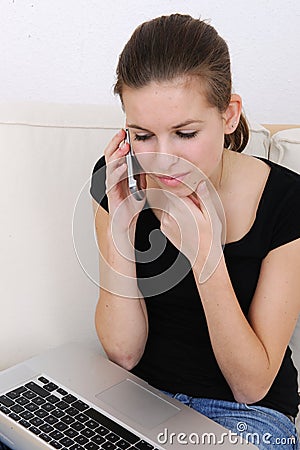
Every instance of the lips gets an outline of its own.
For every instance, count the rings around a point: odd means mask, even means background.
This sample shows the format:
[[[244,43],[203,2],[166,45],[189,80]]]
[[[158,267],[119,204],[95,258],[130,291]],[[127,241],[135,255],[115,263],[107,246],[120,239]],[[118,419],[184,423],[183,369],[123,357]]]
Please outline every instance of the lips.
[[[178,174],[170,176],[164,176],[166,175],[158,176],[157,175],[157,179],[162,183],[168,186],[176,186],[181,183],[184,178],[187,174],[185,173],[183,174]]]

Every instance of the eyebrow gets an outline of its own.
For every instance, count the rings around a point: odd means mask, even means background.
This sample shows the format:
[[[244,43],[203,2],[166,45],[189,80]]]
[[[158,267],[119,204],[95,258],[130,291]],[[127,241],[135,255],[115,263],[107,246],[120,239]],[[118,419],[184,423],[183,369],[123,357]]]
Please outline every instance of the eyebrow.
[[[178,129],[191,124],[194,123],[204,123],[204,121],[202,120],[198,120],[190,119],[183,122],[172,127],[170,128],[173,129]],[[151,131],[138,125],[134,124],[127,124],[127,127],[130,128],[137,129],[143,131],[151,132]]]

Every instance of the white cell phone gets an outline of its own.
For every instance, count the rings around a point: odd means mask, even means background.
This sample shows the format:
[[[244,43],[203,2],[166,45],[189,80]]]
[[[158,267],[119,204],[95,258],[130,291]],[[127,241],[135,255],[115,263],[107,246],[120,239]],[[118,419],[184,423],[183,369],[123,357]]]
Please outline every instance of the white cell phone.
[[[140,174],[141,168],[138,162],[136,157],[133,153],[130,138],[129,130],[126,128],[126,136],[125,140],[129,145],[130,149],[126,157],[127,168],[128,182],[128,186],[130,191],[136,200],[140,201],[144,199],[145,194],[143,190],[141,189],[140,184]]]

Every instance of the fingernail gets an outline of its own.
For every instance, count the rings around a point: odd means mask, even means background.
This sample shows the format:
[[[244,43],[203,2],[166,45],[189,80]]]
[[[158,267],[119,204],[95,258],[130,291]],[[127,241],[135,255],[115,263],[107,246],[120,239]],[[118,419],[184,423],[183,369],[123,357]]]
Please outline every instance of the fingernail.
[[[204,193],[207,192],[207,186],[205,181],[203,181],[199,184],[198,189],[198,190],[200,193]]]

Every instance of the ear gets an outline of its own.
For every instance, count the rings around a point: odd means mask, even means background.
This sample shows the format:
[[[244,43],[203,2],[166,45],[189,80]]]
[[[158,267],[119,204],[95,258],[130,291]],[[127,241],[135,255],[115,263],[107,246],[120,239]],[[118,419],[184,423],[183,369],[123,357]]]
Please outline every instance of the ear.
[[[237,94],[232,94],[231,97],[230,103],[223,116],[224,120],[224,134],[230,134],[234,132],[238,125],[240,117],[242,110],[242,101],[241,97]]]

